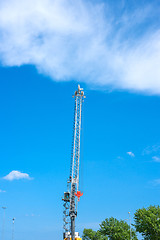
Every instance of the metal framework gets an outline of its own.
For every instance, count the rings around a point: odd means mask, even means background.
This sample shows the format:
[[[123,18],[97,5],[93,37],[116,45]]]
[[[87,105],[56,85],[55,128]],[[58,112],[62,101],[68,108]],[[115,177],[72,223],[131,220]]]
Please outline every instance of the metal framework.
[[[78,89],[75,93],[74,95],[75,99],[74,120],[73,131],[73,139],[72,146],[71,161],[70,174],[68,182],[68,191],[64,193],[64,198],[62,199],[64,202],[64,209],[63,213],[64,215],[63,219],[64,223],[64,236],[67,236],[67,233],[71,233],[71,240],[75,239],[75,219],[77,215],[77,200],[75,196],[77,196],[79,201],[79,197],[83,195],[81,193],[79,190],[79,170],[80,150],[80,142],[81,124],[82,104],[85,97],[84,94],[83,89],[78,84]],[[69,234],[67,238],[70,238]]]

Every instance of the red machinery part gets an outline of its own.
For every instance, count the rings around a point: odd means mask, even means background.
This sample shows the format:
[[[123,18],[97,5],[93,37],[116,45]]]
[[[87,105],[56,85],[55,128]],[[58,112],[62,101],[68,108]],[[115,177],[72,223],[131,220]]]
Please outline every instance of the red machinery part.
[[[75,196],[77,196],[78,200],[79,201],[80,201],[80,197],[84,194],[79,191],[78,190],[76,194],[75,192]]]

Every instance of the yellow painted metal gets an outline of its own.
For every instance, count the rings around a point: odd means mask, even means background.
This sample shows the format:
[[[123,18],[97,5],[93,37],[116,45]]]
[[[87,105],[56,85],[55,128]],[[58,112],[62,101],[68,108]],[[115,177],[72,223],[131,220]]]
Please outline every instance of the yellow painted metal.
[[[81,240],[83,239],[79,237],[77,238],[76,236],[75,240]],[[64,240],[68,240],[66,237]],[[70,240],[72,240],[71,237]]]

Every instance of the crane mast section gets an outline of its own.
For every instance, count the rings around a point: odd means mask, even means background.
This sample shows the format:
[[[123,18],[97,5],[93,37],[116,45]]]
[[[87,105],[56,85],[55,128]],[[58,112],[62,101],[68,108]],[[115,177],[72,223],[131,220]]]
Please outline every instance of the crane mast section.
[[[72,155],[71,164],[71,168],[72,172],[70,174],[71,189],[70,204],[70,217],[78,215],[77,214],[76,209],[75,198],[75,194],[78,190],[79,186],[79,169],[80,151],[80,139],[81,127],[82,109],[82,104],[85,97],[84,94],[83,90],[78,84],[78,90],[74,92],[76,93],[74,94],[75,100],[75,104],[74,117],[74,121],[73,132],[74,130],[73,137]]]
[[[75,198],[75,196],[78,192],[79,184],[79,169],[80,149],[80,143],[81,123],[81,119],[82,105],[84,97],[84,93],[82,87],[81,89],[79,84],[78,86],[78,90],[75,93],[74,98],[75,96],[75,104],[74,123],[74,130],[73,139],[72,158],[72,172],[70,177],[71,187],[70,205],[69,214],[71,221],[71,239],[75,239],[75,219],[77,215],[77,206]]]
[[[82,102],[83,100],[82,95],[78,94],[77,94],[75,98],[75,114],[74,131],[74,138],[72,160],[72,172],[71,183],[75,183],[77,185],[77,189],[76,189],[78,192],[79,182],[79,168],[80,150],[80,138],[81,124],[81,120]]]
[[[63,217],[64,224],[64,239],[75,239],[75,219],[77,215],[77,202],[76,195],[78,199],[79,202],[80,197],[84,194],[79,191],[79,174],[80,154],[80,141],[81,127],[82,109],[82,105],[85,97],[84,94],[83,89],[78,84],[78,89],[75,93],[73,97],[75,98],[74,117],[73,130],[73,136],[72,145],[71,160],[70,173],[68,182],[68,192],[64,192],[64,198],[62,199],[64,202],[64,212],[63,210],[64,218]],[[69,220],[70,217],[70,222]]]

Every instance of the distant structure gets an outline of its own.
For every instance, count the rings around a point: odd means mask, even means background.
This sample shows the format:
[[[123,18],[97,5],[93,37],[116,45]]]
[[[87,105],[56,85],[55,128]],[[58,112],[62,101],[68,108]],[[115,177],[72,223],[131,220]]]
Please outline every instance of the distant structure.
[[[67,192],[64,192],[64,196],[62,200],[64,201],[63,222],[63,229],[64,227],[63,239],[68,240],[72,239],[73,240],[81,240],[78,233],[76,232],[75,231],[75,219],[77,216],[77,204],[83,194],[79,190],[79,177],[80,145],[81,121],[82,113],[82,104],[84,100],[85,96],[84,95],[83,89],[78,84],[78,89],[75,93],[73,97],[75,98],[74,119],[73,134],[72,150],[71,159],[70,174],[69,178],[67,182],[68,190]],[[77,200],[76,198],[77,195]]]
[[[14,240],[14,228],[15,218],[13,218],[12,221],[12,240]]]
[[[5,238],[5,213],[6,207],[3,206],[2,208],[4,211],[3,216],[2,229],[2,240],[6,239]]]

